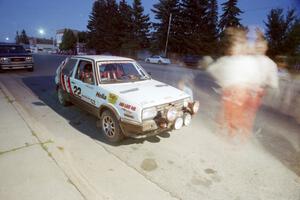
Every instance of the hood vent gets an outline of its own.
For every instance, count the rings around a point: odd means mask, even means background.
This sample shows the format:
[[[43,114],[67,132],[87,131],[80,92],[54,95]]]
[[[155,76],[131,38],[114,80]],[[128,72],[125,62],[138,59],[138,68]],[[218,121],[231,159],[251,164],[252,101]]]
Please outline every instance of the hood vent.
[[[123,94],[136,91],[140,90],[138,88],[134,88],[132,89],[121,91],[119,92]]]
[[[158,84],[160,85],[155,85],[155,87],[167,87],[169,85],[165,84]]]

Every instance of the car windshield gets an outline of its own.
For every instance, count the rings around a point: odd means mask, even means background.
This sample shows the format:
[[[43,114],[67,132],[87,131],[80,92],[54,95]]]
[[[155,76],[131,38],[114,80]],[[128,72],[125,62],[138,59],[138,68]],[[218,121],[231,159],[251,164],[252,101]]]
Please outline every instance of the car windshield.
[[[140,81],[150,79],[150,78],[141,67],[136,64],[129,62],[122,62],[118,63],[101,63],[99,66],[100,76],[102,84],[103,83],[108,83],[125,82]]]
[[[18,53],[26,53],[25,49],[21,46],[12,46],[14,45],[10,46],[8,45],[6,46],[0,46],[0,53],[3,54]]]

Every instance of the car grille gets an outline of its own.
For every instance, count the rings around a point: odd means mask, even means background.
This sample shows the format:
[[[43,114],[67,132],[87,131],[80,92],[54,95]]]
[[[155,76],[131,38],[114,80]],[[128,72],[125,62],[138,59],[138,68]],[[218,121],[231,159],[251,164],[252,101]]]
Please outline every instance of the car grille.
[[[158,112],[162,114],[160,115],[165,115],[167,112],[171,107],[175,107],[178,111],[181,111],[184,106],[184,101],[182,100],[177,100],[179,101],[175,101],[170,103],[164,104],[157,106],[156,107]]]
[[[11,60],[10,58],[11,62],[23,62],[27,59],[24,58],[19,57],[15,58],[11,58]]]

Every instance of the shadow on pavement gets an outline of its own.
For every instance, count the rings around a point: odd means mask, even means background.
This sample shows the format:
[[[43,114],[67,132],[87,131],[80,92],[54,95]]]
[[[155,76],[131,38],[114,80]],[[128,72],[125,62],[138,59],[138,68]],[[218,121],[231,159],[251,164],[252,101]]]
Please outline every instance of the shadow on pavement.
[[[47,105],[53,110],[64,118],[67,119],[70,125],[82,133],[92,138],[100,141],[114,146],[123,145],[137,144],[142,143],[146,141],[152,143],[156,143],[160,142],[161,138],[165,138],[170,137],[170,133],[164,133],[149,137],[143,138],[129,138],[118,144],[109,143],[105,138],[102,133],[100,129],[96,127],[97,118],[82,110],[75,106],[69,106],[65,107],[59,104],[56,93],[54,80],[54,76],[37,76],[24,78],[22,80],[27,87],[43,102],[33,102],[31,103],[37,106],[43,106]]]

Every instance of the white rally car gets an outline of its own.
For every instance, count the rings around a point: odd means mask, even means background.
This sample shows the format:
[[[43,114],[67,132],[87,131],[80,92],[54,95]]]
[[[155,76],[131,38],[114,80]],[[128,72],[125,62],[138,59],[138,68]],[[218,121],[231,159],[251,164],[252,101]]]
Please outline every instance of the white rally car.
[[[184,125],[189,125],[191,121],[192,115],[198,111],[199,106],[199,102],[194,102],[190,96],[184,92],[166,84],[152,79],[146,71],[135,61],[129,58],[110,56],[94,56],[78,56],[70,57],[64,60],[57,70],[55,80],[57,86],[58,100],[63,106],[72,103],[91,113],[99,118],[102,130],[106,138],[111,142],[121,141],[124,137],[154,134],[175,129],[179,129]]]

